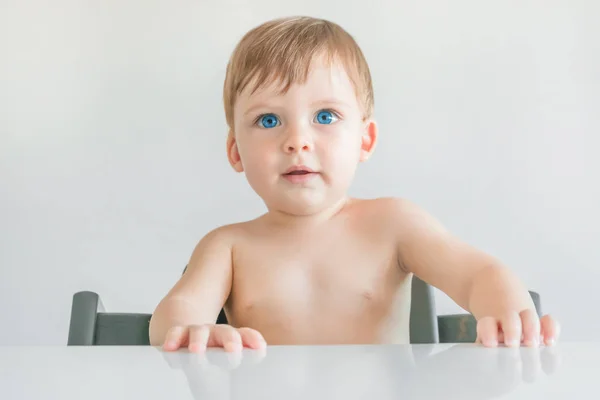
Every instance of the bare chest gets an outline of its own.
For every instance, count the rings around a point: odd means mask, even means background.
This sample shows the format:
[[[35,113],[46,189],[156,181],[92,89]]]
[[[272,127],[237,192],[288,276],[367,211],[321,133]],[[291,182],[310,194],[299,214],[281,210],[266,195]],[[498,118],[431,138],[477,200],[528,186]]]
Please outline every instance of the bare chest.
[[[372,335],[376,327],[387,321],[406,275],[399,269],[393,244],[370,239],[362,235],[346,232],[335,235],[324,235],[315,237],[281,238],[264,238],[254,237],[235,249],[233,282],[228,311],[238,325],[252,326],[265,332],[278,331],[278,335],[303,336],[299,341],[306,341],[305,327],[317,324],[322,332],[351,329],[358,335],[356,325],[373,327],[362,336]]]

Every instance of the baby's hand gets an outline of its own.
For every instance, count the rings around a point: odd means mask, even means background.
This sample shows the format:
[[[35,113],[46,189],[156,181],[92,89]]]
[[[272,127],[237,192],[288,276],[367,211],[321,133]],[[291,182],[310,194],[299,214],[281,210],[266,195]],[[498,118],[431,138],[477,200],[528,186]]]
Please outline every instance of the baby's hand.
[[[481,343],[487,347],[496,347],[499,343],[503,343],[507,346],[514,347],[518,347],[522,343],[526,346],[538,346],[539,344],[552,345],[558,340],[559,332],[559,324],[549,315],[545,315],[540,319],[534,311],[530,310],[526,310],[518,314],[515,312],[510,313],[505,317],[500,319],[491,317],[485,317],[480,319],[477,324],[477,343]]]
[[[191,352],[202,352],[208,347],[221,347],[230,352],[241,351],[243,347],[255,349],[261,349],[265,347],[266,343],[262,335],[256,330],[249,328],[235,328],[229,325],[219,324],[208,325],[174,326],[167,332],[163,348],[168,351],[175,351],[181,348],[187,347]]]

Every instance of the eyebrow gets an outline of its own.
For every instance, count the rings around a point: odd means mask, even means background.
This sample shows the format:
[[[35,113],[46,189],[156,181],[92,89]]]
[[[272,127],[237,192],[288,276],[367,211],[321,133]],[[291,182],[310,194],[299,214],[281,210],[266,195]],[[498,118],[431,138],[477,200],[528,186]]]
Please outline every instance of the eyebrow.
[[[328,98],[326,99],[318,100],[311,103],[310,102],[310,106],[325,105],[337,105],[350,108],[350,106],[348,103],[336,98]],[[269,106],[267,103],[260,103],[247,109],[243,115],[245,117],[256,112],[257,110],[265,108],[265,109],[272,108],[280,108],[278,107]]]
[[[346,107],[351,107],[349,106],[351,105],[346,102],[336,98],[326,98],[328,99],[319,100],[312,103],[311,102],[311,106],[319,105],[332,104],[338,105]]]
[[[256,112],[256,110],[264,108],[271,108],[265,103],[260,103],[256,105],[251,107],[243,113],[244,117],[245,117]]]

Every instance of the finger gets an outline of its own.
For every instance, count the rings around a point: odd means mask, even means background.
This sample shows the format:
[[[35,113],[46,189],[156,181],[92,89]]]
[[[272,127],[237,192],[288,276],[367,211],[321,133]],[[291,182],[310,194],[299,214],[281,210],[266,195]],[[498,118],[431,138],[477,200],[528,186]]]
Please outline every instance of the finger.
[[[504,342],[506,346],[511,347],[518,347],[520,344],[522,331],[521,320],[519,316],[516,312],[509,312],[501,321],[501,329],[503,333],[504,337]]]
[[[550,315],[546,315],[541,318],[540,322],[541,326],[541,333],[544,339],[544,344],[548,346],[554,345],[558,339],[560,332],[560,326]]]
[[[498,344],[498,323],[496,319],[492,317],[484,317],[479,320],[477,324],[477,333],[478,341],[482,343],[486,347],[496,347]]]
[[[174,351],[185,345],[188,339],[188,331],[187,327],[180,326],[176,326],[169,329],[165,337],[163,348],[168,351]]]
[[[534,310],[525,310],[520,313],[521,324],[522,326],[522,334],[523,342],[525,346],[536,347],[539,345],[540,338],[540,322],[538,317]]]
[[[202,352],[206,349],[207,345],[210,335],[210,326],[206,325],[190,327],[189,334],[189,342],[188,347],[189,351],[194,352]]]
[[[209,341],[208,346],[213,347],[221,347],[230,352],[237,351],[241,351],[242,347],[242,343],[240,334],[236,329],[231,326],[227,325],[213,325],[211,331],[211,333]]]
[[[237,330],[241,337],[242,344],[244,347],[248,347],[252,349],[260,349],[266,347],[266,342],[262,335],[257,331],[253,329],[244,327]]]

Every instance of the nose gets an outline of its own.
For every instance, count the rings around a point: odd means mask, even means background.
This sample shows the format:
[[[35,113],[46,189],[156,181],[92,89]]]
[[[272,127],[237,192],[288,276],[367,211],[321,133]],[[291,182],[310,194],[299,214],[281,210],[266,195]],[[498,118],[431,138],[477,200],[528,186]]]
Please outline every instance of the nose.
[[[283,144],[283,148],[284,152],[289,153],[304,152],[308,152],[312,151],[313,147],[312,141],[308,135],[304,133],[299,129],[294,129],[289,131],[287,136]]]

